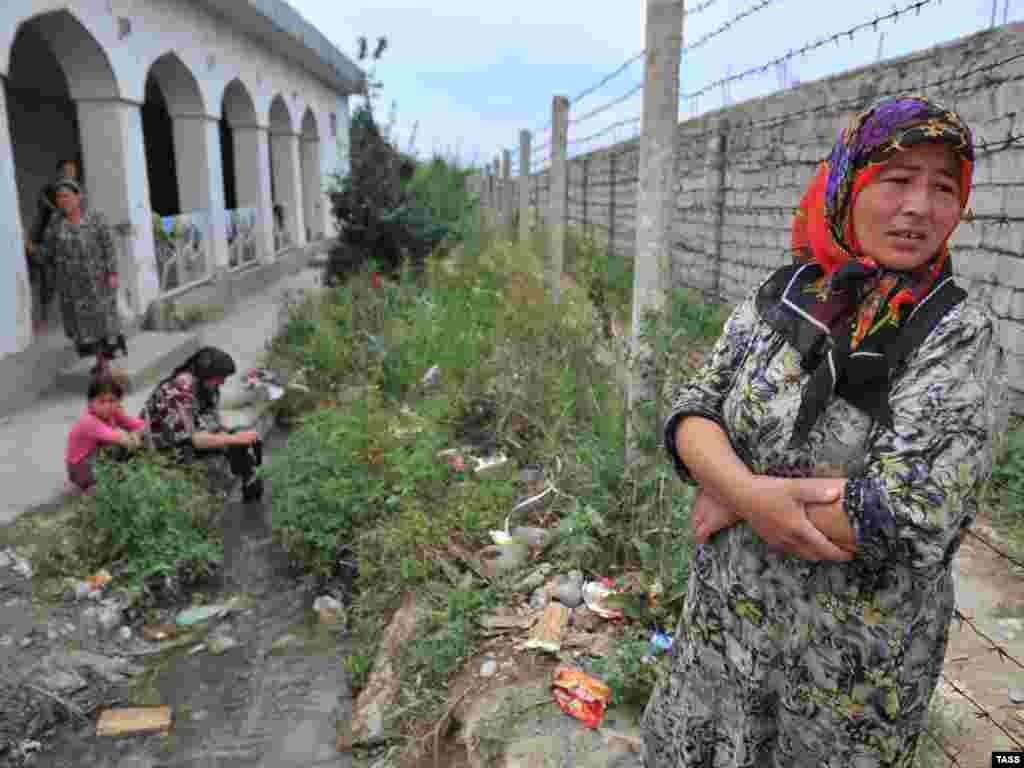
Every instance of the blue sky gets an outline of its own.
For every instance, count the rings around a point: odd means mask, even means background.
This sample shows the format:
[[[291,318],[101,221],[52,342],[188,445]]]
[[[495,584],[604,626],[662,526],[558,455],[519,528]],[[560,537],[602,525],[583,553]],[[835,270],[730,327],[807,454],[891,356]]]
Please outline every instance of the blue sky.
[[[503,147],[517,148],[519,130],[543,127],[549,121],[552,95],[574,97],[644,48],[644,0],[522,0],[500,4],[477,0],[432,0],[428,3],[382,3],[378,0],[290,0],[291,4],[345,53],[355,59],[357,37],[387,35],[390,46],[375,71],[384,84],[378,114],[384,123],[395,104],[395,139],[407,149],[416,124],[415,150],[424,155],[435,151],[454,152],[467,161],[491,161]],[[828,36],[910,4],[913,0],[775,0],[682,60],[682,92],[688,93]],[[721,107],[725,98],[736,102],[777,91],[784,77],[809,81],[876,61],[882,32],[882,58],[900,56],[988,28],[994,0],[933,0],[918,12],[884,24],[792,61],[788,73],[774,71],[733,83],[725,94],[720,87],[696,100],[681,100],[680,117]],[[683,44],[690,43],[765,0],[715,0],[706,10],[686,17]],[[642,77],[642,61],[638,61],[600,90],[572,106],[572,116],[580,116],[628,92]],[[595,133],[614,123],[640,115],[640,93],[570,130],[570,141]],[[578,149],[595,148],[635,134],[638,127],[626,125]],[[1009,0],[1006,8],[1010,22],[1024,20],[1024,0]],[[997,24],[1002,22],[1006,0],[996,0]],[[690,9],[701,0],[687,0]],[[543,134],[534,143],[547,142]]]

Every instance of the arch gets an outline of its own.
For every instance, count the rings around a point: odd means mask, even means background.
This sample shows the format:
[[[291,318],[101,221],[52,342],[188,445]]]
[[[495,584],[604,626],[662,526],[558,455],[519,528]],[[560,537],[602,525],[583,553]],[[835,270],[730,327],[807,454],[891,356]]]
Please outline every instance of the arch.
[[[147,78],[152,78],[161,90],[170,116],[189,115],[203,115],[207,113],[199,83],[192,72],[175,52],[170,51],[157,58],[150,67]]]
[[[269,112],[269,125],[272,133],[284,133],[293,135],[296,134],[293,117],[285,99],[281,94],[276,94],[272,101]]]
[[[10,79],[16,76],[14,70],[16,62],[15,50],[24,34],[33,35],[45,42],[55,55],[67,81],[69,93],[73,99],[111,99],[120,97],[122,92],[107,53],[95,37],[71,10],[59,10],[38,14],[23,21],[19,24],[11,45],[7,52],[6,70]]]
[[[258,121],[255,105],[252,97],[248,89],[240,79],[234,78],[225,88],[222,98],[222,114],[224,119],[233,126],[242,124],[249,125],[255,125]]]
[[[311,107],[307,107],[303,116],[301,130],[301,135],[304,140],[320,140],[320,135],[318,128],[318,122],[314,113]]]

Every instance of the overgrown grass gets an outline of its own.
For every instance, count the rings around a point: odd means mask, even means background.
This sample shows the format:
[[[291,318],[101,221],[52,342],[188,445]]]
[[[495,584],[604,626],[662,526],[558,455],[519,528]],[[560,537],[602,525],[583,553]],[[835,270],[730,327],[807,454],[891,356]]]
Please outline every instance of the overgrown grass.
[[[565,290],[557,307],[548,299],[543,248],[499,242],[484,230],[467,236],[456,271],[434,261],[422,277],[406,269],[395,280],[376,283],[372,266],[340,286],[291,306],[281,332],[270,346],[270,364],[300,371],[311,392],[303,398],[307,412],[286,446],[263,468],[275,487],[273,519],[277,533],[298,563],[327,575],[344,547],[355,552],[359,565],[358,598],[352,614],[356,644],[346,663],[356,689],[365,683],[382,629],[403,595],[414,590],[435,608],[401,669],[414,691],[428,680],[435,692],[400,705],[427,719],[443,704],[443,684],[480,643],[472,617],[493,607],[496,591],[458,588],[450,568],[452,543],[474,552],[490,542],[488,531],[501,528],[523,487],[514,478],[478,479],[439,461],[438,452],[484,436],[519,466],[543,466],[558,491],[545,519],[559,522],[550,559],[562,570],[580,567],[593,577],[641,571],[644,589],[660,596],[643,618],[673,628],[687,583],[691,545],[687,526],[692,495],[682,490],[661,459],[656,437],[646,470],[625,467],[625,395],[617,369],[624,361],[603,339],[601,313],[592,301],[598,284],[609,307],[628,317],[632,277],[629,265],[613,265],[588,241],[574,241],[572,248],[576,285]],[[679,292],[654,331],[693,351],[679,336],[695,332],[703,344],[722,313],[683,304],[694,299]],[[644,696],[658,667],[639,663],[640,636],[611,662],[610,673],[623,700]],[[435,364],[442,373],[436,389],[425,389],[421,378]],[[477,420],[481,403],[489,416]]]
[[[175,466],[167,457],[146,452],[125,463],[113,463],[101,455],[96,465],[97,490],[94,498],[83,498],[71,502],[50,536],[35,545],[31,555],[36,572],[43,581],[56,584],[65,577],[83,578],[100,569],[119,563],[118,587],[132,592],[139,590],[147,578],[158,575],[182,577],[191,583],[207,576],[223,561],[223,545],[219,532],[209,524],[218,502],[208,491],[204,473]]]

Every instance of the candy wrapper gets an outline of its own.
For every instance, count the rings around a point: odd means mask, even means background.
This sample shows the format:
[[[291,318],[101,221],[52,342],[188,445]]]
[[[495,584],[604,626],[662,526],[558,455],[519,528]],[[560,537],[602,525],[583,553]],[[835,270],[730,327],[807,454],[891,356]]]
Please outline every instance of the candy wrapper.
[[[611,691],[606,685],[576,668],[567,666],[556,668],[552,691],[556,701],[563,712],[581,721],[587,728],[596,729],[601,724],[606,706],[611,698]]]

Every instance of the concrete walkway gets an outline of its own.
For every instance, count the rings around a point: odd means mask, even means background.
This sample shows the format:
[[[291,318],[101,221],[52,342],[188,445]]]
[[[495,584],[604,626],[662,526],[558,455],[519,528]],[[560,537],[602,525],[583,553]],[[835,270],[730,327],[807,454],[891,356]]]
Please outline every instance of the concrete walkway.
[[[0,487],[3,491],[0,501],[0,524],[7,524],[29,509],[58,502],[64,492],[66,473],[64,459],[67,437],[86,405],[84,391],[80,396],[57,393],[48,395],[29,408],[5,418],[0,423]],[[222,402],[226,405],[243,397],[242,374],[258,364],[266,342],[276,332],[281,301],[285,292],[316,288],[319,284],[320,268],[308,267],[293,275],[288,275],[264,290],[241,299],[221,321],[194,329],[202,345],[219,346],[234,357],[239,373],[226,383],[222,393]],[[130,416],[138,413],[152,389],[150,385],[125,397],[125,407]]]

